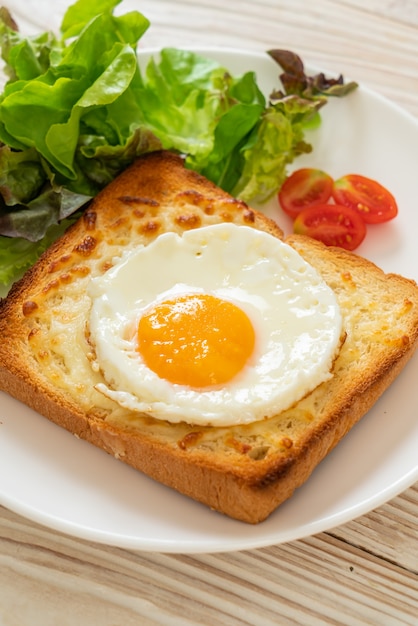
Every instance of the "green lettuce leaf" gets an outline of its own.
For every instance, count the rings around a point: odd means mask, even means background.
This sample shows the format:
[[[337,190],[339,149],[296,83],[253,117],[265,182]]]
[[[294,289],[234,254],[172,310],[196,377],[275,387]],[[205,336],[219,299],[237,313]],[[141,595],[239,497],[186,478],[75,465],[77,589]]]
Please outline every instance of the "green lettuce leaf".
[[[95,109],[99,111],[109,106],[133,87],[133,82],[139,78],[135,48],[136,43],[148,26],[148,21],[139,14],[129,14],[118,18],[107,12],[95,16],[87,23],[79,36],[68,47],[64,45],[58,58],[51,59],[47,70],[32,79],[11,81],[7,84],[0,102],[0,141],[16,149],[35,148],[54,170],[58,183],[69,186],[74,192],[86,193],[85,177],[81,176],[76,164],[79,135],[83,116]],[[115,137],[125,143],[129,138],[121,128],[108,126],[109,135],[106,139],[110,145]],[[27,119],[37,120],[29,125]],[[97,189],[90,190],[97,193]]]
[[[34,242],[42,239],[52,224],[57,224],[87,201],[109,182],[139,154],[162,147],[160,141],[140,124],[140,111],[133,95],[135,82],[141,85],[135,49],[138,40],[150,24],[138,11],[115,18],[111,12],[118,2],[98,0],[87,3],[81,0],[68,9],[63,21],[61,42],[48,33],[33,37],[22,37],[8,12],[4,8],[0,14],[0,31],[2,54],[9,79],[0,98],[0,234],[10,237],[22,237]],[[108,111],[119,99],[117,116]],[[64,38],[77,33],[77,37],[67,45]]]
[[[4,236],[0,237],[0,284],[7,288],[10,284],[16,280],[32,265],[36,262],[41,255],[77,218],[78,214],[76,213],[70,217],[50,227],[43,238],[37,242],[32,242],[25,238],[19,237],[10,237]]]
[[[269,199],[280,188],[287,174],[287,167],[299,155],[311,152],[312,147],[304,138],[306,128],[316,117],[320,103],[295,96],[287,96],[270,105],[264,112],[261,120],[258,124],[248,142],[242,149],[243,162],[240,177],[231,193],[246,201],[252,200],[262,203]]]
[[[250,72],[240,77],[232,77],[225,68],[212,60],[190,51],[168,48],[161,50],[161,60],[151,59],[147,66],[142,81],[144,86],[137,92],[144,122],[161,141],[164,148],[175,150],[186,155],[186,166],[202,173],[208,165],[217,163],[226,158],[258,120],[265,106],[265,98],[257,86],[255,74]],[[218,177],[210,176],[214,181],[219,183]]]
[[[76,0],[67,10],[63,18],[60,29],[64,40],[78,36],[87,24],[98,15],[107,12],[111,14],[114,8],[121,3],[122,0],[89,0],[88,2],[84,0]]]

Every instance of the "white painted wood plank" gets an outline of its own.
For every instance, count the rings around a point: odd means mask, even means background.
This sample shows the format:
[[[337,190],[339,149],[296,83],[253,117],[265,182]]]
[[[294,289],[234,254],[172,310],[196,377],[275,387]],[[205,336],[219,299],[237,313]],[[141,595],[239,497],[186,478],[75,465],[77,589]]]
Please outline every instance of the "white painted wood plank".
[[[4,509],[0,509],[0,617],[2,606],[14,605],[24,618],[27,603],[41,611],[43,603],[48,602],[48,615],[57,615],[60,609],[65,614],[87,616],[99,600],[105,626],[119,610],[127,625],[141,617],[141,624],[235,624],[274,625],[280,615],[280,624],[345,624],[409,624],[413,626],[418,610],[418,575],[410,572],[337,538],[323,534],[290,544],[250,551],[198,556],[140,553],[88,543],[58,534],[27,521]]]
[[[414,573],[418,574],[418,483],[395,499],[367,515],[336,529],[331,534],[336,537],[356,546],[373,553],[386,560],[398,564]]]

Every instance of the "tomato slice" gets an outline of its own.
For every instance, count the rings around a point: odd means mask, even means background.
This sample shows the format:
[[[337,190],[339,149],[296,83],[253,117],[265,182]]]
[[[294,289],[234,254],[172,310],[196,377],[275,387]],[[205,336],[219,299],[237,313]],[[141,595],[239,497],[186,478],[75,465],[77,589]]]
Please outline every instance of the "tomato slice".
[[[353,250],[357,248],[363,240],[366,234],[366,225],[358,211],[338,204],[322,204],[309,207],[300,212],[294,223],[294,232],[300,234],[306,235],[318,240],[329,246],[338,246],[347,250]]]
[[[340,178],[334,182],[332,193],[335,202],[354,209],[359,212],[366,223],[373,224],[385,222],[392,219],[397,215],[398,211],[396,200],[388,190],[375,180],[356,174],[349,174]]]
[[[305,208],[312,205],[326,203],[331,196],[333,188],[333,180],[330,175],[319,169],[311,168],[302,168],[292,173],[284,182],[278,194],[279,202],[285,213],[293,219]]]

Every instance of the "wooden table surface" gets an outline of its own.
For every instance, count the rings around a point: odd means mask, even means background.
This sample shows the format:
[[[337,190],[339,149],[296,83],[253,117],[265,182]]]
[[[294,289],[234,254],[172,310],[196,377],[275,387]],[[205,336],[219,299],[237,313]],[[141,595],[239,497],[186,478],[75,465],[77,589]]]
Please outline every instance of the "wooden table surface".
[[[332,624],[393,626],[403,624],[418,626],[418,483],[397,497],[368,514],[331,531],[286,544],[245,551],[209,555],[163,554],[110,547],[76,539],[37,525],[0,506],[0,624],[7,626],[91,626],[120,626],[166,624],[241,625]],[[418,0],[239,0],[124,0],[124,9],[139,8],[153,24],[142,42],[148,46],[216,45],[262,51],[275,46],[295,50],[310,64],[351,77],[382,94],[418,117]],[[4,0],[23,28],[41,30],[58,27],[67,1]]]

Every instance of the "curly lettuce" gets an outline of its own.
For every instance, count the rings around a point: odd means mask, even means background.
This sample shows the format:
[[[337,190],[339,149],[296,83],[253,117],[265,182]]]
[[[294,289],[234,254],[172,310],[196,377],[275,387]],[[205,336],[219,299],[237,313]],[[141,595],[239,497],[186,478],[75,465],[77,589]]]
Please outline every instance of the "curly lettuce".
[[[284,68],[283,93],[276,87],[268,99],[258,88],[256,75],[250,70],[236,77],[215,61],[190,51],[167,48],[141,68],[137,57],[137,45],[151,24],[138,10],[116,16],[113,11],[122,0],[78,0],[65,12],[58,35],[45,33],[29,37],[22,37],[9,11],[0,9],[0,44],[7,80],[0,98],[0,283],[5,284],[30,265],[82,207],[139,155],[163,148],[183,154],[186,166],[199,172],[227,191],[247,201],[265,201],[278,190],[286,174],[286,166],[300,154],[312,150],[304,138],[304,130],[315,120],[328,95],[341,95],[342,86],[306,77],[299,57],[283,51],[269,54]]]

